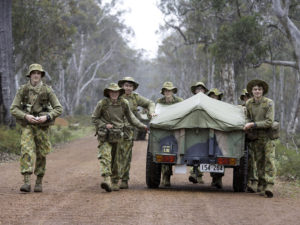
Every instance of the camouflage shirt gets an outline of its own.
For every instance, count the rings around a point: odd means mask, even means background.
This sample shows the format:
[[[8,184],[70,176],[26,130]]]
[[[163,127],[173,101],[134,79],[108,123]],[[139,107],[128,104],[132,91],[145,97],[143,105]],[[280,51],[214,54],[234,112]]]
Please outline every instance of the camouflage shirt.
[[[254,98],[249,99],[246,103],[247,115],[247,122],[255,122],[256,126],[255,128],[262,129],[266,129],[271,127],[274,121],[274,104],[272,100],[263,96],[260,101],[256,102],[255,103]]]
[[[108,124],[112,124],[115,128],[123,128],[126,122],[126,119],[133,125],[140,128],[144,128],[145,125],[138,120],[135,116],[130,109],[129,104],[127,100],[123,98],[119,98],[116,103],[114,103],[108,98],[106,98],[99,101],[93,113],[92,117],[92,121],[98,131],[99,128],[105,128],[107,123]]]
[[[34,88],[29,81],[28,83],[20,87],[12,103],[10,110],[12,115],[16,117],[16,119],[21,120],[25,120],[25,115],[28,114],[33,115],[37,115],[42,112],[45,112],[45,105],[46,103],[48,113],[52,120],[61,115],[63,110],[61,105],[59,101],[53,91],[52,88],[41,82],[36,86]]]
[[[170,105],[183,101],[183,99],[179,97],[175,96],[173,96],[173,100],[170,102],[166,102],[166,98],[164,97],[157,99],[156,103],[158,103],[166,105]]]

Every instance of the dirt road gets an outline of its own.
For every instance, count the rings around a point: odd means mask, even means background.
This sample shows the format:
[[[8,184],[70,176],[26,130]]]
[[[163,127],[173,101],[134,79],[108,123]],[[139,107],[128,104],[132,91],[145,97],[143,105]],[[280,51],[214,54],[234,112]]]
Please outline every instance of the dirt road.
[[[232,188],[232,170],[227,170],[224,179],[224,189],[220,191],[210,187],[210,179],[209,174],[205,174],[204,185],[195,185],[188,182],[188,175],[176,174],[172,176],[172,188],[152,190],[146,188],[145,179],[145,168],[146,142],[135,142],[130,184],[130,189],[107,193],[99,187],[101,181],[97,157],[97,144],[94,137],[87,137],[62,146],[48,156],[47,167],[43,193],[35,193],[23,194],[19,192],[19,188],[22,183],[22,178],[19,172],[19,162],[0,163],[0,225],[15,224],[63,225],[68,224],[136,224],[214,224],[268,224],[272,225],[279,224],[300,224],[300,199],[296,196],[283,197],[277,185],[274,199],[268,199],[251,193],[233,193]]]

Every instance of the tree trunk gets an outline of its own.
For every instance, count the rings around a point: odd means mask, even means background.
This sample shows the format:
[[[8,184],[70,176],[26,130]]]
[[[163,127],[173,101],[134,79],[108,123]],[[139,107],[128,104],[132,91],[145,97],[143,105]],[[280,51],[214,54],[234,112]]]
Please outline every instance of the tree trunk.
[[[281,128],[282,128],[286,127],[285,118],[285,110],[284,93],[284,68],[282,65],[280,68],[279,80],[280,78],[280,107],[281,105],[280,110],[280,122]]]
[[[14,78],[13,67],[13,50],[12,29],[11,14],[12,0],[2,0],[0,3],[0,81],[1,79],[0,86],[1,93],[0,98],[0,113],[2,113],[2,116],[0,116],[0,123],[7,125],[12,125],[13,122],[12,117],[9,111],[13,96],[15,92]]]
[[[227,64],[223,67],[221,72],[221,76],[223,80],[223,85],[224,98],[226,102],[234,104],[237,104],[236,87],[235,79],[235,75],[233,63],[231,64]]]
[[[292,134],[296,127],[295,127],[297,116],[299,106],[300,94],[300,78],[299,74],[300,68],[300,31],[290,18],[288,17],[290,4],[290,1],[272,0],[274,13],[281,24],[284,28],[286,32],[286,35],[289,40],[291,45],[292,45],[294,51],[294,55],[296,63],[295,63],[297,71],[296,70],[297,76],[297,85],[296,92],[292,109],[289,123],[287,128],[287,132]],[[281,3],[284,3],[284,8],[283,8]]]
[[[287,133],[290,134],[295,134],[292,132],[294,132],[296,128],[295,126],[298,112],[299,108],[300,92],[300,76],[299,71],[296,71],[297,79],[296,94],[294,96],[294,100],[290,116],[290,118],[287,129]]]

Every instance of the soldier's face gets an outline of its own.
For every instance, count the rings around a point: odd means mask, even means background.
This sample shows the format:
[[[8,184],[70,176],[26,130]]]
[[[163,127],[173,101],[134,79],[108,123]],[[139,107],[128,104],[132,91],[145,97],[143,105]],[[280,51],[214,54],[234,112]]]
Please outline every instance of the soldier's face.
[[[205,89],[201,86],[197,86],[199,87],[196,87],[195,92],[195,94],[198,94],[200,92],[205,93]]]
[[[219,96],[214,94],[210,94],[209,97],[214,98],[214,99],[219,100]]]
[[[115,100],[117,100],[119,96],[119,91],[111,91],[110,89],[109,93],[110,99]]]
[[[167,98],[172,96],[173,95],[173,91],[171,90],[166,90],[165,88],[164,92],[163,92],[165,97],[167,97]]]
[[[134,85],[133,84],[129,82],[126,82],[124,83],[122,88],[125,90],[125,94],[131,94],[134,88]]]
[[[256,98],[261,98],[263,94],[263,88],[259,86],[254,86],[252,89],[252,93],[255,99]]]
[[[30,74],[30,80],[32,85],[36,85],[37,84],[41,81],[42,73],[39,71],[32,71]]]

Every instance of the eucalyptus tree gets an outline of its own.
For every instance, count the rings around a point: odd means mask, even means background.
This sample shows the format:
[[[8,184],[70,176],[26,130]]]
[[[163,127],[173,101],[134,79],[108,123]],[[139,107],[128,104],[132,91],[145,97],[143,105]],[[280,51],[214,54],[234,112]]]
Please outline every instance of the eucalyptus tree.
[[[11,7],[12,2],[9,0],[4,0],[0,2],[0,124],[8,125],[12,124],[12,118],[9,112],[10,105],[13,97],[15,88],[14,89],[13,74],[14,70],[13,69],[13,55],[12,30],[11,11]]]

